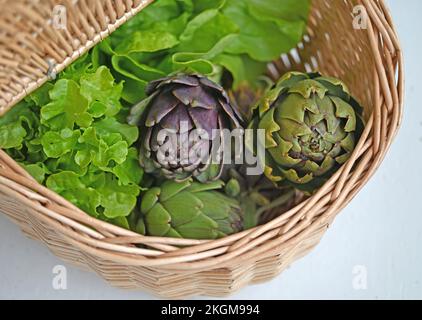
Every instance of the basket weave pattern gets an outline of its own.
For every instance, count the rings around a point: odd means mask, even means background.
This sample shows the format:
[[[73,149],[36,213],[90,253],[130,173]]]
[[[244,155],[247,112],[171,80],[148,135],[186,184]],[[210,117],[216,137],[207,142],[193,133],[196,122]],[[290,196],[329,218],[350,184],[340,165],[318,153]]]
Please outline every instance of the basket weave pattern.
[[[46,244],[54,254],[71,263],[94,270],[113,285],[124,288],[143,288],[161,296],[177,298],[195,295],[221,296],[229,294],[250,283],[262,282],[273,278],[294,261],[308,253],[318,242],[341,209],[348,204],[373,174],[384,157],[397,131],[401,119],[403,99],[403,69],[401,52],[390,14],[382,0],[314,0],[306,37],[295,51],[272,64],[269,69],[275,77],[290,69],[310,71],[316,69],[325,74],[341,78],[365,108],[366,128],[350,160],[315,194],[279,217],[264,225],[219,240],[207,241],[146,237],[92,218],[53,192],[40,185],[0,149],[0,209],[19,225],[25,234]],[[153,0],[80,0],[73,6],[71,0],[57,1],[13,0],[0,15],[0,114],[5,112],[25,96],[48,80],[47,72],[52,70],[46,60],[53,59],[56,63],[53,72],[59,72]],[[67,30],[55,30],[48,21],[56,4],[65,4],[69,9]],[[367,16],[367,27],[358,31],[354,27],[354,9],[359,4]],[[9,0],[0,0],[0,8],[3,4]]]

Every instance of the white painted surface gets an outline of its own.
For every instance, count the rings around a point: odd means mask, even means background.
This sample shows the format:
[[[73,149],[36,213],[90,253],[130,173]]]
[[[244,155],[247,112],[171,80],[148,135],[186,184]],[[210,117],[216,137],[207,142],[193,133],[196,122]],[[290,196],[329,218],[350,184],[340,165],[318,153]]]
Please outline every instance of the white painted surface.
[[[407,77],[405,116],[401,131],[381,167],[371,181],[337,219],[320,244],[311,254],[298,262],[276,279],[265,284],[245,288],[231,298],[240,299],[333,299],[422,299],[422,206],[420,202],[422,195],[422,107],[421,103],[422,85],[422,47],[419,35],[422,31],[422,2],[418,0],[388,0],[398,29],[405,54]],[[112,288],[94,274],[78,270],[71,266],[67,266],[67,290],[59,291],[53,289],[53,268],[62,263],[43,246],[24,237],[16,226],[0,215],[0,298],[101,299],[149,299],[153,297],[142,292],[124,291]],[[364,283],[365,277],[367,281],[366,290]]]

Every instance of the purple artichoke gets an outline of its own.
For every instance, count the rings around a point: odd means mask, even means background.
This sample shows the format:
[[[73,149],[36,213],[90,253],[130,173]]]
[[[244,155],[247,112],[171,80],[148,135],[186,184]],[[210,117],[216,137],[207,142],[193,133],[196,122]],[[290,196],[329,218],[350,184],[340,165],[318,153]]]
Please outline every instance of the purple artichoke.
[[[221,86],[200,75],[187,75],[181,74],[150,82],[146,90],[148,97],[133,107],[129,119],[129,123],[140,126],[141,130],[140,163],[147,173],[151,173],[171,180],[182,181],[193,177],[202,182],[218,179],[223,171],[224,152],[231,152],[223,147],[220,140],[221,132],[215,130],[224,129],[241,129],[241,118],[238,112],[231,106],[229,98]]]

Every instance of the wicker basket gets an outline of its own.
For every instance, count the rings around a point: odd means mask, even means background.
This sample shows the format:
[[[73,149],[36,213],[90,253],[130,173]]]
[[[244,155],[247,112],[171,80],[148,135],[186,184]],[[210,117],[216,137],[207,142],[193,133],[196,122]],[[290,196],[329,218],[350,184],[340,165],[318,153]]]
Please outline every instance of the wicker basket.
[[[390,14],[382,0],[314,0],[307,35],[294,52],[274,63],[269,70],[277,75],[289,69],[303,70],[318,69],[322,72],[343,79],[365,107],[366,129],[352,157],[316,194],[269,223],[219,240],[203,241],[145,237],[92,218],[53,192],[36,183],[21,167],[0,150],[0,207],[29,237],[42,241],[58,256],[69,262],[95,271],[115,286],[125,288],[143,288],[159,296],[178,298],[196,295],[221,296],[229,294],[250,283],[266,281],[276,276],[294,261],[308,253],[318,242],[339,211],[346,206],[374,173],[383,158],[399,127],[402,111],[403,87],[403,69],[401,52]],[[0,113],[4,113],[26,95],[48,80],[48,74],[60,71],[153,0],[80,0],[75,4],[70,0],[0,0]],[[51,12],[57,4],[64,4],[68,9],[67,29],[59,30],[51,26]],[[57,62],[53,69],[49,59]],[[139,248],[134,244],[144,244],[145,248]],[[355,17],[360,12],[362,19]]]

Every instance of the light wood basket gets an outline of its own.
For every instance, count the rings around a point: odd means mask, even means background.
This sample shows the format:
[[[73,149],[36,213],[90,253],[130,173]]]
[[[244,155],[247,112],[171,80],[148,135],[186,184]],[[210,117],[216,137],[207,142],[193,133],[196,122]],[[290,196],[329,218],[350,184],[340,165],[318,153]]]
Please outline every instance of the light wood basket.
[[[113,285],[122,288],[143,288],[157,295],[170,298],[181,298],[195,295],[222,296],[230,294],[248,284],[267,281],[314,248],[341,209],[347,205],[373,174],[384,157],[399,127],[403,102],[403,68],[401,51],[389,12],[383,0],[314,0],[306,36],[295,51],[270,65],[270,71],[277,75],[287,70],[318,70],[325,74],[342,78],[365,108],[366,128],[351,159],[314,195],[271,222],[256,228],[214,241],[185,240],[142,236],[92,218],[53,192],[38,184],[15,162],[0,149],[0,209],[19,225],[25,234],[46,244],[52,252],[67,262],[95,271]],[[0,114],[4,113],[29,93],[43,84],[51,73],[60,71],[134,15],[148,5],[152,0],[74,0],[0,0]],[[59,4],[66,5],[68,21],[66,30],[55,29],[51,22],[53,9]],[[139,248],[134,244],[144,244],[145,248]],[[47,61],[55,61],[55,68]]]

